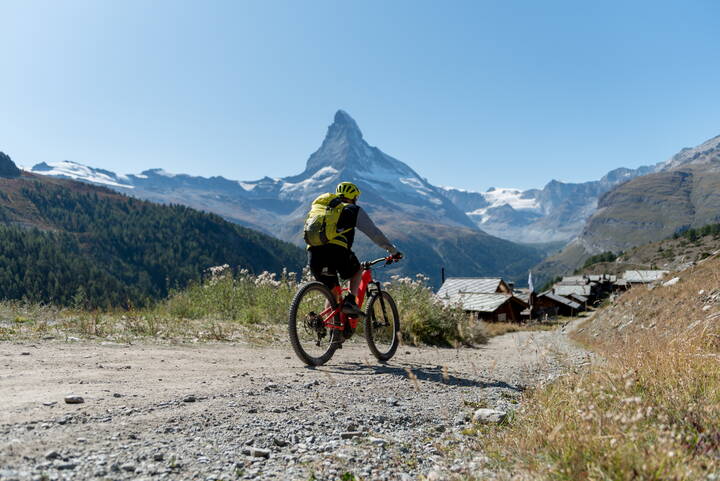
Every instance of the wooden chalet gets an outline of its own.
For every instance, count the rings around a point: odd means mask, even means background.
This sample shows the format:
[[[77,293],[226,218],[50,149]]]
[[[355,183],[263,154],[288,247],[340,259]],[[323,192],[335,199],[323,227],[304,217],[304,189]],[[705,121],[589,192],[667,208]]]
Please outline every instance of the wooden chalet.
[[[581,308],[581,310],[586,310],[588,306],[589,302],[588,298],[582,295],[578,294],[572,294],[567,297],[567,298],[580,304]]]
[[[436,295],[443,302],[449,305],[458,305],[464,310],[479,319],[489,322],[520,322],[522,318],[521,313],[529,307],[528,303],[514,295],[511,286],[500,278],[447,278]]]
[[[533,315],[540,318],[545,317],[567,316],[570,317],[574,316],[583,309],[579,303],[571,299],[556,294],[551,291],[546,291],[534,297],[533,308]]]

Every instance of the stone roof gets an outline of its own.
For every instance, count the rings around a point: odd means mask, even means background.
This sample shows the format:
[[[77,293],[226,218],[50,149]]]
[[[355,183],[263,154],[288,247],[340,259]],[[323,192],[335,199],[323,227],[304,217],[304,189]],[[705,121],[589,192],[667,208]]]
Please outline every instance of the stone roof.
[[[570,298],[573,300],[575,300],[583,303],[587,303],[588,301],[588,297],[578,294],[570,294]]]
[[[560,303],[577,310],[581,308],[580,304],[572,300],[567,298],[560,295],[554,294],[548,291],[540,295],[550,299],[556,302]]]
[[[447,278],[437,293],[437,296],[442,299],[451,297],[459,293],[497,293],[501,283],[503,282],[501,278],[480,278],[458,277]]]
[[[586,277],[582,276],[566,276],[564,277],[563,277],[559,284],[566,285],[584,285],[588,283],[588,279]]]
[[[511,294],[495,293],[460,293],[450,299],[450,303],[459,303],[462,307],[464,311],[485,312],[492,313],[512,298]]]
[[[592,293],[592,285],[564,285],[560,284],[554,286],[553,291],[555,295],[563,296],[567,296],[572,294],[576,294],[584,296],[590,296]]]
[[[666,275],[670,271],[664,270],[628,270],[623,275],[623,279],[628,282],[633,283],[649,283],[654,282],[659,280]]]

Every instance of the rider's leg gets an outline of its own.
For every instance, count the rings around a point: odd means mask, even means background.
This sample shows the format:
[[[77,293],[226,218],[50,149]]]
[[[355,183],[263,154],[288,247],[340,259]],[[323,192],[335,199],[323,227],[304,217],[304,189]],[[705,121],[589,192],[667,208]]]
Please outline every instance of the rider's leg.
[[[308,250],[308,262],[312,273],[316,280],[321,282],[332,291],[338,302],[342,302],[342,291],[339,286],[339,281],[334,259],[336,255],[333,250],[333,246],[327,246],[310,247]],[[342,336],[339,329],[330,329],[331,342],[335,343],[342,342]],[[326,300],[325,305],[325,310],[331,307],[330,302]],[[338,318],[334,318],[332,322],[337,322]]]
[[[343,302],[343,312],[352,317],[364,317],[364,313],[357,304],[356,297],[358,293],[361,277],[361,270],[359,269],[350,279],[350,293],[348,294]]]
[[[361,269],[357,269],[359,270],[351,277],[350,282],[350,291],[356,298],[358,293],[362,275],[362,273]]]

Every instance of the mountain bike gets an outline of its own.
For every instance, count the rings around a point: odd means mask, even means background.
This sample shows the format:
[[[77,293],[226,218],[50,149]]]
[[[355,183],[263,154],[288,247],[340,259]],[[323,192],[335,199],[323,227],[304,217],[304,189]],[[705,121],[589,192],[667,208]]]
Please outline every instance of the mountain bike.
[[[338,285],[331,290],[321,282],[314,281],[303,284],[296,293],[289,310],[288,326],[290,341],[297,356],[308,366],[319,366],[325,364],[342,344],[354,334],[359,322],[359,318],[349,317],[341,311],[342,297],[349,289]],[[394,255],[361,263],[362,274],[358,292],[356,298],[357,304],[362,308],[366,295],[368,299],[364,320],[364,335],[370,351],[380,362],[385,362],[393,357],[398,347],[400,323],[398,311],[395,302],[388,292],[381,289],[381,283],[372,279],[372,267],[382,262],[388,265],[399,260]]]

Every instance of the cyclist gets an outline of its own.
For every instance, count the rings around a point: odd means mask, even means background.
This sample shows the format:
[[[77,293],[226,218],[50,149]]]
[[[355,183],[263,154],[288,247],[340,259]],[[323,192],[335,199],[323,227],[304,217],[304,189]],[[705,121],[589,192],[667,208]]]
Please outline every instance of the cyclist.
[[[323,245],[313,246],[308,246],[308,259],[310,268],[315,279],[323,283],[331,290],[339,285],[338,274],[341,278],[350,280],[350,292],[343,301],[342,312],[351,317],[361,317],[365,315],[356,302],[356,298],[362,274],[360,264],[352,249],[356,227],[365,234],[377,245],[386,250],[397,259],[401,259],[403,255],[387,238],[373,222],[364,209],[357,205],[357,200],[361,192],[356,185],[350,182],[340,182],[336,188],[336,193],[342,203],[342,208],[337,223],[337,230],[339,234]]]

